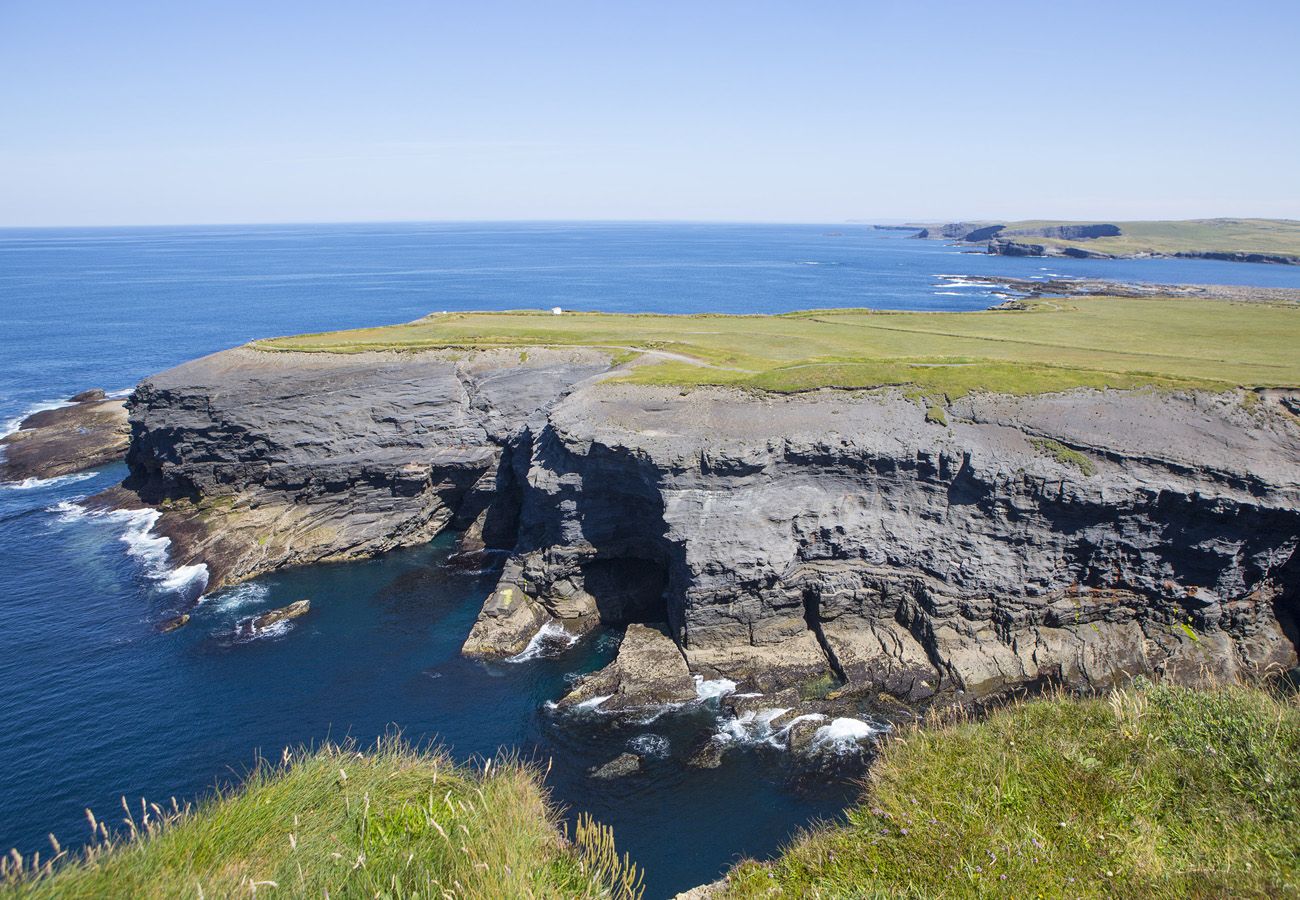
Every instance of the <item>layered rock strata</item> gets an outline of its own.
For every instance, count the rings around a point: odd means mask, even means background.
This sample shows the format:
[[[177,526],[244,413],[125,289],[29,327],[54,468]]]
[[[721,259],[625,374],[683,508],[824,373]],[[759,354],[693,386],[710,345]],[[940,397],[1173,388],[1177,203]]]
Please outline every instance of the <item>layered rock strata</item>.
[[[209,566],[208,590],[284,566],[368,556],[391,548],[425,542],[447,527],[475,527],[483,549],[495,541],[511,546],[514,528],[509,492],[496,490],[500,466],[513,466],[512,447],[527,444],[530,429],[543,427],[546,409],[576,383],[609,367],[606,355],[592,352],[402,353],[319,354],[262,352],[240,347],[194,361],[144,380],[130,398],[130,476],[122,493],[107,499],[127,506],[138,499],[163,510],[156,529],[172,540],[173,561]]]
[[[1143,672],[1190,680],[1206,675],[1225,677],[1293,666],[1300,524],[1300,433],[1283,412],[1242,407],[1241,397],[1083,391],[1028,398],[972,396],[951,406],[948,427],[927,422],[922,407],[895,394],[823,392],[784,399],[707,389],[692,392],[602,383],[557,403],[533,447],[519,517],[519,539],[497,592],[510,591],[517,618],[498,631],[489,610],[476,627],[479,650],[495,630],[501,652],[516,652],[529,629],[582,608],[609,623],[666,621],[692,672],[765,692],[831,681],[837,694],[885,695],[916,705],[938,695],[976,700],[1047,681],[1098,689]]]

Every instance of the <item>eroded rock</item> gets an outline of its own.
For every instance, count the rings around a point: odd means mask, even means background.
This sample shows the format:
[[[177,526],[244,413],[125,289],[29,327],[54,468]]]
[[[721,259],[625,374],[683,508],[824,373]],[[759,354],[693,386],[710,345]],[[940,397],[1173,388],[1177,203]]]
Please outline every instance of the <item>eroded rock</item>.
[[[311,605],[309,599],[302,599],[282,607],[274,609],[259,615],[252,620],[252,627],[254,631],[268,628],[278,623],[298,618],[309,612]]]
[[[187,612],[180,615],[170,618],[161,623],[158,627],[159,632],[165,634],[176,630],[187,624],[190,620],[190,616]]]
[[[560,702],[560,707],[572,707],[604,697],[598,708],[605,713],[688,702],[697,698],[695,683],[679,649],[664,627],[632,624],[627,629],[615,659],[602,669],[586,676]]]
[[[103,390],[95,389],[75,395],[67,406],[35,413],[22,420],[18,430],[0,440],[0,481],[22,481],[28,479],[48,479],[82,471],[122,459],[128,447],[129,432],[125,400],[107,399]]]
[[[593,778],[604,779],[611,779],[623,777],[639,772],[642,767],[642,758],[630,752],[624,752],[603,765],[591,769],[588,774]]]

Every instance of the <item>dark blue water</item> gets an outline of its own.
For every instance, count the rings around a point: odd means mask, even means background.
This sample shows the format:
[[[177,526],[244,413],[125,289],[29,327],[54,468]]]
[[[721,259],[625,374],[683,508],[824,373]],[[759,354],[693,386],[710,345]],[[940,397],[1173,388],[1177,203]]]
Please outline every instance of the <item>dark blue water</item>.
[[[44,850],[47,831],[68,842],[82,836],[85,806],[109,813],[119,796],[192,797],[287,745],[351,736],[366,742],[396,725],[412,740],[438,739],[462,758],[508,748],[553,764],[549,782],[558,800],[614,825],[620,844],[648,869],[651,898],[711,879],[739,855],[767,855],[803,823],[836,814],[855,794],[850,783],[808,776],[774,751],[754,748],[731,754],[719,770],[689,769],[680,760],[714,724],[707,706],[640,725],[558,719],[543,706],[564,692],[566,676],[599,666],[613,652],[611,636],[595,637],[556,657],[515,664],[466,662],[457,653],[493,577],[447,569],[445,541],[366,562],[277,573],[204,600],[185,629],[160,637],[154,625],[180,602],[167,584],[164,552],[137,521],[84,515],[71,502],[119,481],[124,468],[113,465],[86,479],[0,492],[0,847]],[[937,273],[1043,276],[1047,273],[1137,280],[1300,286],[1300,269],[1182,260],[1114,261],[1012,259],[960,253],[942,244],[849,226],[631,225],[370,225],[293,227],[0,231],[0,421],[89,386],[125,388],[152,371],[256,337],[408,320],[437,309],[548,307],[662,312],[772,312],[811,307],[864,306],[901,309],[976,309],[992,302],[983,289],[943,287]],[[648,733],[667,738],[667,753],[636,778],[602,782],[584,774]],[[253,612],[310,596],[313,612],[276,637],[241,642],[234,626]]]

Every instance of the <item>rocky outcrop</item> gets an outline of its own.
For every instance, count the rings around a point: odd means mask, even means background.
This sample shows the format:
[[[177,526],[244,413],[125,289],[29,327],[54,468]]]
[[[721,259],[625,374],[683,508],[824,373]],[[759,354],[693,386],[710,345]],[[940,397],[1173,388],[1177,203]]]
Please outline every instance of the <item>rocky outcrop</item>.
[[[1194,258],[1236,262],[1243,262],[1288,265],[1300,265],[1300,256],[1289,254],[1272,254],[1251,252],[1229,251],[1198,251],[1194,252],[1180,252],[1172,255],[1179,258]]]
[[[628,625],[615,660],[602,669],[583,677],[559,703],[560,707],[597,707],[603,712],[617,712],[689,702],[697,698],[695,684],[682,652],[663,626]]]
[[[255,617],[252,621],[252,628],[256,630],[268,628],[277,624],[304,616],[310,611],[311,605],[309,599],[302,599],[282,607],[270,610]]]
[[[18,430],[0,439],[0,481],[18,481],[59,477],[121,460],[127,449],[129,432],[124,400],[108,398],[102,389],[81,392],[69,399],[68,405],[35,413],[23,419]]]
[[[512,466],[525,464],[530,431],[543,425],[547,408],[579,381],[609,368],[605,354],[585,351],[506,351],[474,354],[424,353],[309,354],[263,352],[241,347],[197,360],[144,380],[130,397],[129,497],[111,497],[116,502],[143,502],[163,510],[156,530],[170,538],[174,563],[208,565],[208,590],[283,566],[360,557],[427,540],[449,525],[464,527],[476,521],[482,546],[513,546]]]
[[[594,778],[601,779],[613,779],[627,776],[641,771],[642,761],[640,757],[634,754],[625,752],[604,764],[589,770],[589,775]]]

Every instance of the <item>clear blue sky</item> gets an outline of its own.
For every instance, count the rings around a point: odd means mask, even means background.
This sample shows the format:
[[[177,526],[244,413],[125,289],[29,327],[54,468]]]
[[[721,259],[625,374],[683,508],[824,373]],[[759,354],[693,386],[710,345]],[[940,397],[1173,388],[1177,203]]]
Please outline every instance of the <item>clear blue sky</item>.
[[[1300,2],[1211,2],[793,2],[568,0],[413,2],[0,0],[0,225],[24,225],[458,219],[674,219],[805,221],[1045,217],[1140,218],[1245,215],[1300,217]]]

